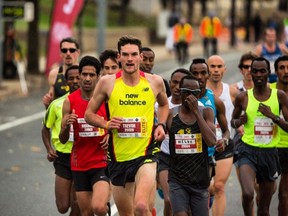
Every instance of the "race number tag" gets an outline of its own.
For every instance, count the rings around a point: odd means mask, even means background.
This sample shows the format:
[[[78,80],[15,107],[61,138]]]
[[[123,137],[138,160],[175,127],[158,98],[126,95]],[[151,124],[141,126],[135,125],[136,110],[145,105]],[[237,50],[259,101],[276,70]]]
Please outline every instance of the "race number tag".
[[[104,129],[91,126],[92,125],[87,124],[84,118],[79,118],[77,119],[79,130],[79,136],[82,137],[92,137],[103,136],[105,134]]]
[[[189,154],[202,153],[202,135],[199,133],[195,134],[175,134],[175,153],[178,154]]]
[[[68,141],[74,142],[74,131],[73,124],[71,124],[70,127],[69,133],[69,137]]]
[[[217,141],[222,139],[222,131],[218,122],[217,121],[215,125],[216,133],[216,137]]]
[[[254,121],[254,142],[257,144],[267,144],[271,143],[273,135],[273,131],[274,125],[273,121],[269,118],[263,117],[256,117]]]
[[[125,118],[124,117],[123,122],[118,130],[118,136],[122,138],[137,137],[146,137],[147,135],[147,121],[145,118],[141,117],[135,117],[133,118]]]

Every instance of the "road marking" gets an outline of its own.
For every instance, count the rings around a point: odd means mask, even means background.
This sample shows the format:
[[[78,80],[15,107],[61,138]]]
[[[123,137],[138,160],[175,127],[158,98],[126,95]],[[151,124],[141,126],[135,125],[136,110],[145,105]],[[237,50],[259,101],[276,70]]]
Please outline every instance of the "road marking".
[[[0,126],[0,132],[16,127],[20,125],[28,123],[39,119],[44,118],[46,111],[40,111],[42,112],[35,113],[35,114],[20,118],[16,120],[2,124]],[[111,215],[116,215],[117,213],[117,208],[115,204],[112,204],[111,209]]]
[[[44,118],[45,112],[47,111],[44,111],[36,113],[35,114],[20,118],[16,120],[2,124],[0,126],[0,132],[3,131],[7,130],[14,127],[27,123],[43,118]]]

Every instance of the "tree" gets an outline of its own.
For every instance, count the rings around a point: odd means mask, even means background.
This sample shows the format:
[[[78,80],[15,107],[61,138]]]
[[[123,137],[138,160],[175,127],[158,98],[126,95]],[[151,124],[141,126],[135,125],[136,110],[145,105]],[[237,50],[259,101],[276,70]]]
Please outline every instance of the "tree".
[[[202,0],[201,3],[201,13],[202,17],[206,16],[207,14],[207,0]]]
[[[236,11],[236,0],[232,0],[231,9],[231,20],[230,33],[231,37],[230,42],[230,46],[234,47],[236,43],[235,27],[235,19],[236,13],[235,15]]]
[[[127,18],[128,6],[130,2],[130,0],[121,0],[120,9],[120,16],[118,20],[119,20],[118,24],[121,26],[126,25]]]
[[[245,0],[245,11],[246,13],[245,18],[246,16],[245,25],[246,34],[245,38],[245,42],[249,42],[250,40],[250,31],[251,15],[252,1],[250,0]]]
[[[187,0],[187,8],[188,6],[187,18],[188,22],[192,24],[192,17],[194,9],[194,0]]]
[[[34,5],[34,19],[33,21],[29,23],[28,32],[28,37],[27,56],[27,70],[29,74],[38,74],[39,72],[39,30],[38,26],[39,18],[39,1],[37,0],[30,0]]]
[[[278,9],[279,11],[288,12],[288,4],[287,0],[279,0],[278,5]]]

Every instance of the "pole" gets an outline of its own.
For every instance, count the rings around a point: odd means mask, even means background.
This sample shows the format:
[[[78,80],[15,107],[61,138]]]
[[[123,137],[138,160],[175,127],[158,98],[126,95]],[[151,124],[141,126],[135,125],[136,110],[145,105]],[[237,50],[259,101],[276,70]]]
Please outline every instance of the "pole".
[[[231,14],[230,12],[231,18],[230,34],[231,35],[230,42],[230,46],[233,47],[236,45],[236,40],[235,29],[236,31],[235,27],[235,23],[236,11],[236,0],[232,0],[231,9]]]
[[[1,87],[3,76],[3,45],[4,39],[3,24],[2,9],[3,5],[3,1],[1,0],[0,1],[0,85]]]
[[[107,4],[106,0],[96,0],[96,3],[98,3],[98,28],[97,45],[97,51],[98,55],[102,52],[104,51],[105,47],[105,38],[106,20]]]

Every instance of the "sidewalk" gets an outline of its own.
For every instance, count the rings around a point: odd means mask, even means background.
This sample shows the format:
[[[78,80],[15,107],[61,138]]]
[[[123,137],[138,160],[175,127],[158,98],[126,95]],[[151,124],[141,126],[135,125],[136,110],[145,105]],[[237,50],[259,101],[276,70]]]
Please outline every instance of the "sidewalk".
[[[25,77],[28,89],[28,93],[26,96],[22,91],[20,82],[18,78],[11,80],[3,79],[0,83],[0,102],[4,101],[10,97],[25,97],[29,96],[29,92],[41,89],[42,90],[48,89],[48,85],[46,77],[43,73],[35,75],[27,74],[26,72]],[[254,45],[243,43],[245,42],[238,42],[237,46],[233,48],[229,46],[229,38],[224,37],[219,40],[219,45],[218,43],[220,55],[231,52],[239,52],[243,53],[253,49]],[[156,56],[155,63],[167,60],[174,60],[175,58],[174,54],[168,52],[164,45],[153,45],[149,46],[154,50]],[[195,55],[199,55],[199,57],[203,57],[202,50],[202,45],[200,41],[196,41],[190,45],[189,52],[193,53],[194,57]],[[41,58],[40,63],[42,72],[43,71],[43,67],[45,60]],[[96,55],[96,51],[95,53],[85,53],[81,55]]]

